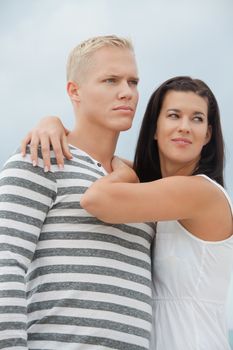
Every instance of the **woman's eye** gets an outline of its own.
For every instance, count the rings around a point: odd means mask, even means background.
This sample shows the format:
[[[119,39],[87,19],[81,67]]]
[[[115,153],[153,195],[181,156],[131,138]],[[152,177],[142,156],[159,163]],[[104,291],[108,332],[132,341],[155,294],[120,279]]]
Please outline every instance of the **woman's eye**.
[[[194,116],[193,120],[196,122],[203,122],[203,117],[201,116]]]
[[[179,115],[175,113],[172,113],[168,115],[169,118],[174,119],[178,119],[179,117]]]

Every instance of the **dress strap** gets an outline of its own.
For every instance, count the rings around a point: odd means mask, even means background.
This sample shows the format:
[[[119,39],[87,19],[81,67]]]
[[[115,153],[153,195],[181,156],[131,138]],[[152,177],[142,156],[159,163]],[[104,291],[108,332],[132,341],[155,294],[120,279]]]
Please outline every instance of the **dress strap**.
[[[216,186],[223,192],[225,196],[228,201],[229,205],[231,209],[232,214],[233,216],[233,207],[232,202],[229,195],[228,194],[224,188],[218,183],[217,182],[206,175],[204,174],[198,174],[195,176],[201,176],[207,179],[207,180],[211,182]]]

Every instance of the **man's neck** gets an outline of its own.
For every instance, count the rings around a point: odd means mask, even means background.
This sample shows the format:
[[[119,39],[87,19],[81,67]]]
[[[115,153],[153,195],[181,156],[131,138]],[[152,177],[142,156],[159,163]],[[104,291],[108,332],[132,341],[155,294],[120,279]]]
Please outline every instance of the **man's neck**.
[[[109,174],[112,170],[111,163],[115,150],[119,134],[118,132],[108,131],[103,129],[97,130],[93,128],[88,128],[90,129],[79,127],[75,127],[75,129],[70,132],[68,136],[68,143],[82,150],[88,154],[100,163]]]

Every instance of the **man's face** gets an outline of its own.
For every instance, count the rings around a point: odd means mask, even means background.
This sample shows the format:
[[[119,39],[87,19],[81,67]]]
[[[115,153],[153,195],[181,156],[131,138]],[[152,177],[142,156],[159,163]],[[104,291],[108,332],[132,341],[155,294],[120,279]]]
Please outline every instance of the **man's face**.
[[[138,91],[137,87],[138,79],[137,69],[134,55],[132,51],[127,49],[112,47],[103,47],[95,52],[92,56],[90,64],[82,81],[78,86],[78,94],[79,100],[78,105],[78,112],[84,123],[88,125],[104,128],[116,132],[124,131],[131,127],[138,100]]]

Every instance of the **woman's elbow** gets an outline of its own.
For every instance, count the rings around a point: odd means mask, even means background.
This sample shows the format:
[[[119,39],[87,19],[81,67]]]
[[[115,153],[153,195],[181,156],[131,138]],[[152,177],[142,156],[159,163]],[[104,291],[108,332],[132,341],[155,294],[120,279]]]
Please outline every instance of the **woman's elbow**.
[[[110,224],[114,223],[111,217],[111,214],[109,217],[109,206],[106,207],[104,204],[108,202],[106,198],[97,191],[92,190],[92,191],[87,190],[81,198],[80,200],[80,204],[82,208],[86,210],[86,211],[100,220]]]
[[[95,192],[94,194],[92,190],[91,194],[88,189],[83,195],[80,200],[80,204],[82,208],[91,213],[92,213],[95,208],[97,204],[95,199],[96,197]]]
[[[87,190],[83,196],[81,197],[80,202],[81,207],[87,211],[89,213],[96,217],[102,221],[108,222],[105,213],[106,215],[106,211],[104,208],[103,198],[101,196],[98,192],[99,191],[90,190],[92,191]]]

